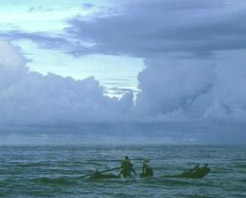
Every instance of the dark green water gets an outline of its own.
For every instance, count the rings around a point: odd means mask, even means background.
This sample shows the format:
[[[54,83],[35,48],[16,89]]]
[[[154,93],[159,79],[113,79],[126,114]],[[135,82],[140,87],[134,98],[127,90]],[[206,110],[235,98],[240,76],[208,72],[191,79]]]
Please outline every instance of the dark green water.
[[[12,147],[8,146],[0,147],[0,197],[27,198],[39,197],[76,198],[83,197],[87,198],[94,197],[106,198],[115,197],[123,198],[128,197],[144,197],[157,198],[161,197],[174,198],[211,198],[215,198],[246,197],[246,146],[156,146],[66,146]],[[134,166],[139,173],[142,162],[140,159],[146,157],[151,159],[151,163],[154,168],[156,178],[146,179],[132,178],[134,179],[82,179],[78,177],[87,173],[96,168],[102,170],[119,166],[120,160],[126,155],[133,159]],[[204,179],[186,179],[162,178],[161,175],[177,174],[188,168],[190,168],[197,163],[209,163],[212,170]]]

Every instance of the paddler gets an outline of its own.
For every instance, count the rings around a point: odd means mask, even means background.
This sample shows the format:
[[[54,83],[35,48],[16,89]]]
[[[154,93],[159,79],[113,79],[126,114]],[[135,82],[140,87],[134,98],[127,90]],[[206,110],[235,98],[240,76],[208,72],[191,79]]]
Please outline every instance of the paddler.
[[[142,172],[140,176],[143,177],[152,177],[153,175],[153,170],[149,164],[150,159],[149,161],[149,159],[145,159],[143,163],[142,170]]]
[[[122,163],[121,164],[121,169],[120,176],[122,175],[124,177],[132,177],[132,173],[131,175],[132,171],[135,175],[137,175],[134,169],[133,170],[133,165],[130,161],[128,157],[129,156],[125,156],[125,157]]]

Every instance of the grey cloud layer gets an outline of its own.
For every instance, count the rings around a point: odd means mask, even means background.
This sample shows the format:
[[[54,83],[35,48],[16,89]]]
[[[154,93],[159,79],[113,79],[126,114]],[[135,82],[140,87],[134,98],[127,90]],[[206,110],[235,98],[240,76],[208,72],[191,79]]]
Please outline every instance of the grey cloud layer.
[[[95,17],[90,20],[86,18],[77,16],[69,21],[70,27],[66,28],[63,34],[51,37],[46,33],[32,33],[17,31],[8,32],[0,35],[12,39],[29,39],[41,44],[41,47],[62,50],[76,56],[93,53],[121,54],[140,57],[152,57],[161,56],[165,53],[172,52],[179,52],[198,56],[211,55],[214,51],[225,50],[244,49],[246,46],[246,28],[244,24],[246,23],[246,4],[244,1],[214,0],[205,1],[185,0],[174,0],[176,1],[166,0],[142,1],[134,0],[136,1],[121,1],[116,5],[117,9],[104,13],[98,13]],[[83,42],[87,42],[95,44],[94,46],[86,47]]]
[[[164,52],[181,52],[205,55],[217,50],[223,50],[242,49],[246,47],[246,29],[245,25],[246,19],[246,5],[243,1],[242,5],[227,1],[211,0],[205,2],[201,1],[188,0],[182,1],[163,1],[155,0],[153,1],[133,1],[133,3],[126,4],[124,8],[111,15],[99,16],[92,21],[85,21],[79,18],[75,18],[70,21],[71,27],[67,29],[67,32],[77,39],[85,39],[97,43],[93,50],[97,52],[115,54],[126,54],[132,56],[147,57],[158,56],[162,56]]]

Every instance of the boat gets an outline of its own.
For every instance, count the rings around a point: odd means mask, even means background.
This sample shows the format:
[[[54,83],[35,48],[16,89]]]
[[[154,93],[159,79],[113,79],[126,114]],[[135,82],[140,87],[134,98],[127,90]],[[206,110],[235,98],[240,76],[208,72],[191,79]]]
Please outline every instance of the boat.
[[[211,170],[208,166],[208,164],[205,164],[202,168],[198,163],[196,166],[191,169],[189,169],[180,174],[174,175],[167,175],[157,177],[159,178],[185,178],[200,179],[205,177]],[[120,176],[115,174],[109,173],[104,173],[110,171],[119,169],[119,167],[115,168],[103,171],[95,171],[95,172],[88,175],[83,176],[80,178],[85,178],[85,177],[93,179],[114,179],[123,178]],[[139,178],[158,178],[149,176],[147,177],[141,174],[140,174]]]

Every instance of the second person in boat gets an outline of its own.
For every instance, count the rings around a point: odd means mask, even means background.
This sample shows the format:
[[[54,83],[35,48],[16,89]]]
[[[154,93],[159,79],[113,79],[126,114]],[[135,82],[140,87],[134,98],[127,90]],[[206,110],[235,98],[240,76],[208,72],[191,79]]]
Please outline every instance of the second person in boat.
[[[142,174],[141,172],[140,177],[153,177],[153,170],[149,164],[150,159],[149,161],[149,159],[145,159],[142,167]]]

